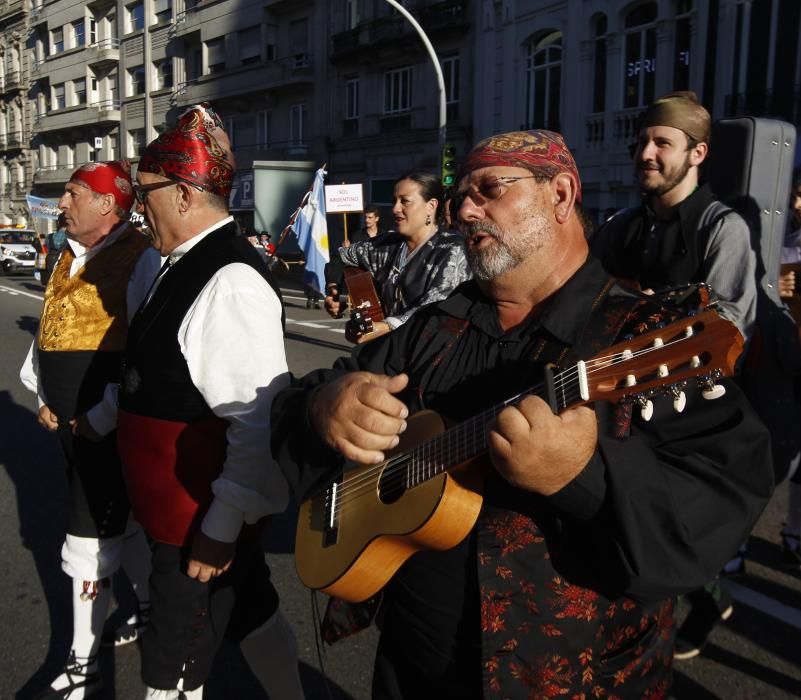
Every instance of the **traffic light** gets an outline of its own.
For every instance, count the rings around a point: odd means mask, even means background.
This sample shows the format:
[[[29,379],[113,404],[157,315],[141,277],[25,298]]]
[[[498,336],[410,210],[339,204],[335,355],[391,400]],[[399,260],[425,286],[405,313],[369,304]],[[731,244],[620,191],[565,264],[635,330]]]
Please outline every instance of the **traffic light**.
[[[455,158],[456,148],[451,144],[445,144],[442,149],[441,168],[441,176],[442,182],[445,187],[452,187],[455,183],[457,164]]]

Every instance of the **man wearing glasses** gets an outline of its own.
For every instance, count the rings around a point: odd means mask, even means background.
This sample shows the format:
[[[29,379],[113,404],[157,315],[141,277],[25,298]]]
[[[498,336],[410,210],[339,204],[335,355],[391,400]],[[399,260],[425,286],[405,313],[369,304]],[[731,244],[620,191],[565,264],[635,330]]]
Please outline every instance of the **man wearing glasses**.
[[[337,477],[343,458],[378,466],[405,433],[409,414],[431,408],[450,421],[470,426],[475,416],[496,416],[476,439],[486,439],[488,458],[479,469],[483,479],[483,507],[468,536],[451,550],[416,552],[385,585],[373,689],[375,698],[460,697],[662,697],[668,693],[672,655],[673,596],[707,581],[758,516],[771,492],[771,476],[751,467],[768,458],[768,435],[735,385],[725,379],[727,393],[716,401],[702,401],[696,387],[687,387],[685,413],[674,413],[670,397],[653,398],[654,415],[649,423],[629,407],[592,404],[556,412],[530,390],[541,383],[551,362],[567,368],[600,352],[651,316],[670,321],[671,315],[656,298],[626,293],[589,255],[580,209],[581,183],[572,155],[559,134],[540,130],[501,134],[482,141],[468,155],[460,173],[453,211],[465,240],[473,280],[460,285],[447,299],[420,309],[405,325],[337,362],[333,370],[315,372],[283,391],[273,404],[273,449],[297,498],[303,500]],[[337,508],[338,532],[361,526]],[[414,487],[401,497],[414,498]]]
[[[260,526],[266,516],[285,510],[288,494],[286,481],[272,459],[265,434],[273,395],[289,381],[283,343],[283,312],[280,294],[257,251],[241,235],[227,208],[234,167],[220,119],[206,104],[188,110],[175,126],[148,145],[140,161],[133,190],[156,248],[167,260],[131,326],[120,395],[119,445],[132,508],[152,541],[153,561],[151,623],[142,640],[142,673],[150,700],[199,698],[224,635],[237,643],[270,697],[302,698],[294,633],[281,615],[259,540]]]
[[[66,459],[70,489],[69,525],[62,553],[62,568],[72,579],[73,637],[70,655],[63,672],[37,697],[79,699],[96,693],[103,685],[97,659],[101,633],[111,597],[110,578],[122,563],[138,597],[139,614],[131,620],[129,641],[133,641],[148,607],[149,552],[140,529],[134,524],[128,525],[129,506],[116,447],[116,391],[130,321],[158,270],[160,258],[128,219],[134,199],[128,163],[114,162],[84,164],[73,173],[58,204],[67,239],[48,283],[39,329],[22,372],[22,382],[39,396],[39,424],[58,435]]]

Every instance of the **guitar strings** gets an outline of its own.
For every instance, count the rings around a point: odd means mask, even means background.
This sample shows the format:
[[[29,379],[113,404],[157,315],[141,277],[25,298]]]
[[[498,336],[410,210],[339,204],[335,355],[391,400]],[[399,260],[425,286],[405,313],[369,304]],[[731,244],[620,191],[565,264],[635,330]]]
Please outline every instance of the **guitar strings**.
[[[350,481],[339,484],[334,513],[341,512],[342,507],[355,498],[366,493],[374,492],[377,483],[374,477],[376,473],[384,472],[384,478],[380,481],[385,488],[391,488],[398,485],[405,480],[410,481],[409,464],[411,460],[414,475],[426,477],[422,481],[440,472],[440,466],[444,467],[443,457],[448,457],[448,463],[454,462],[450,456],[453,450],[452,438],[459,429],[464,429],[468,422],[472,423],[479,422],[507,406],[516,402],[520,397],[539,392],[543,385],[539,384],[475,416],[468,421],[407,452],[394,456],[383,463],[366,470]],[[634,353],[629,357],[623,357],[623,353],[617,353],[604,357],[596,358],[588,363],[588,375],[599,371],[613,363],[629,360],[641,355],[681,342],[687,338],[679,338],[659,348],[645,348]],[[564,387],[569,385],[575,387],[575,380],[562,378],[578,374],[578,368],[569,368],[555,377],[555,385],[562,387],[563,394],[571,399],[579,397],[579,393],[570,389],[564,392]],[[428,444],[432,452],[420,467],[414,467],[414,461],[418,456],[427,457],[418,453]],[[463,458],[467,459],[485,448],[487,430],[483,430],[481,448]],[[604,365],[593,370],[599,363]],[[475,448],[476,441],[474,436],[473,443]],[[447,436],[448,444],[444,444]],[[457,435],[457,450],[459,445]]]
[[[445,467],[445,457],[449,463],[458,463],[475,455],[486,447],[487,424],[485,419],[496,415],[502,409],[517,402],[524,396],[540,393],[545,384],[540,383],[478,414],[469,420],[442,433],[435,438],[406,452],[394,456],[378,465],[368,468],[352,479],[339,484],[333,509],[333,515],[340,514],[345,505],[355,498],[368,493],[373,493],[378,483],[374,476],[383,472],[384,476],[380,481],[383,486],[390,489],[398,486],[404,481],[411,481],[408,463],[412,462],[412,473],[425,477],[419,483],[436,474],[440,467]],[[671,341],[657,348],[649,347],[632,352],[631,356],[624,356],[623,352],[595,358],[585,364],[588,376],[613,365],[630,361],[635,358],[686,341],[686,336]],[[484,422],[479,449],[454,462],[450,455],[454,450],[450,443],[456,435],[458,450],[460,437],[459,430],[463,432],[468,423]],[[565,405],[581,397],[578,379],[579,372],[577,364],[554,376],[554,387],[559,389]],[[419,452],[426,449],[427,444],[433,452],[421,466],[415,467],[413,462]],[[477,440],[473,437],[474,447]]]

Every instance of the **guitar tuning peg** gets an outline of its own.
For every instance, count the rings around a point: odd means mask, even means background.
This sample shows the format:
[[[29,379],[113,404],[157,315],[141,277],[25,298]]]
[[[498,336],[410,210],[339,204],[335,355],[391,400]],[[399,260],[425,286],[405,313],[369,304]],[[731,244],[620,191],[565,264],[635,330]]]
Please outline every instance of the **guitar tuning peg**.
[[[702,393],[703,398],[707,400],[714,400],[723,396],[726,392],[725,387],[714,383],[714,380],[709,380],[708,382],[704,383]]]
[[[651,400],[641,397],[638,401],[640,408],[640,412],[642,420],[646,422],[650,421],[653,415],[654,408]]]
[[[678,389],[672,389],[673,399],[673,408],[676,413],[682,413],[686,406],[686,394],[682,391]]]

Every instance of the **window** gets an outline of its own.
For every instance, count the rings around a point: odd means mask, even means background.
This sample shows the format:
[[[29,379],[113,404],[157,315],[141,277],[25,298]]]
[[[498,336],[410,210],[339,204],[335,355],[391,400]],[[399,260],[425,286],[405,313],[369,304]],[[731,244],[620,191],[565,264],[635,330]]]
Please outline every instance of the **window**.
[[[358,0],[346,0],[345,7],[345,29],[348,30],[353,29],[359,24]]]
[[[153,5],[153,9],[156,23],[159,24],[169,22],[172,18],[172,0],[154,0]]]
[[[128,157],[138,157],[145,146],[145,133],[144,129],[136,129],[128,132]]]
[[[345,86],[345,116],[343,124],[343,136],[354,136],[358,135],[358,122],[360,111],[360,82],[358,78],[346,79]]]
[[[66,107],[65,96],[65,85],[62,83],[53,86],[52,97],[52,101],[53,109],[56,110],[64,109]]]
[[[632,10],[625,16],[625,60],[624,107],[629,108],[646,106],[654,100],[656,65],[656,27],[657,7],[656,3],[647,3]]]
[[[674,90],[686,90],[689,86],[690,64],[690,45],[692,0],[679,0],[676,11],[675,32],[674,61],[673,84]]]
[[[228,132],[232,137],[232,149],[235,142],[237,148],[252,148],[256,139],[255,128],[256,128],[254,115],[242,115],[236,119],[232,130]]]
[[[606,15],[599,15],[594,22],[594,35],[595,37],[593,51],[594,51],[593,73],[593,94],[592,111],[596,113],[605,111],[607,52],[607,44],[606,37],[608,25]]]
[[[460,98],[460,58],[457,56],[442,59],[442,68],[446,94],[446,98],[447,120],[453,120],[458,119],[458,109]]]
[[[528,44],[526,79],[526,129],[543,128],[560,131],[560,99],[562,43],[562,33],[557,31],[548,34]]]
[[[255,26],[239,31],[238,35],[239,60],[241,64],[245,65],[254,63],[258,63],[261,59],[261,26]]]
[[[128,96],[135,96],[145,94],[145,75],[144,66],[137,66],[128,70],[129,84]]]
[[[360,80],[357,78],[353,78],[346,81],[346,110],[345,119],[358,119],[360,115],[360,107],[359,103],[360,99]]]
[[[84,20],[80,20],[72,23],[72,28],[74,40],[74,46],[79,47],[84,46],[86,42],[85,29],[85,25]]]
[[[308,53],[308,18],[303,18],[290,22],[289,28],[289,45],[291,48],[290,53],[295,55]]]
[[[126,7],[127,21],[127,31],[131,32],[143,29],[144,27],[144,4],[141,2],[137,2]]]
[[[267,110],[262,110],[257,113],[257,119],[256,148],[259,149],[265,150],[269,147],[270,141],[270,132],[271,112]]]
[[[52,30],[51,37],[52,53],[56,54],[64,51],[64,36],[63,27]]]
[[[306,104],[293,104],[290,109],[290,146],[300,146],[305,145],[305,125],[307,108]]]
[[[225,41],[224,37],[219,37],[206,42],[207,59],[208,73],[217,73],[225,70]]]
[[[156,90],[169,89],[173,87],[173,68],[172,59],[168,58],[155,63],[156,81]]]
[[[412,90],[412,71],[411,67],[405,67],[385,72],[384,84],[384,114],[395,114],[406,111],[411,110]]]
[[[73,86],[75,101],[75,105],[82,105],[86,104],[86,99],[87,95],[86,90],[86,78],[81,78],[73,81]]]
[[[89,21],[89,44],[91,45],[97,43],[97,24],[95,18],[89,18],[88,23]]]

